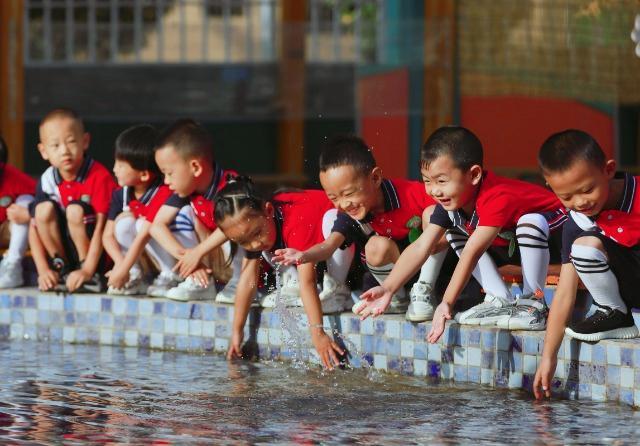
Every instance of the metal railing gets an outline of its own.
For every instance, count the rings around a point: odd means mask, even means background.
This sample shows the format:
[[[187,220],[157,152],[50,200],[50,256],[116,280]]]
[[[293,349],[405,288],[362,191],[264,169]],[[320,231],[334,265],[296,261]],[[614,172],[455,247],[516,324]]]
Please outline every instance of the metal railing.
[[[24,59],[26,65],[121,64],[136,63],[255,63],[277,60],[277,41],[281,27],[280,10],[281,0],[24,0]],[[376,49],[382,47],[383,31],[383,0],[309,0],[306,28],[306,56],[308,61],[329,62],[356,62],[377,60],[379,56]]]

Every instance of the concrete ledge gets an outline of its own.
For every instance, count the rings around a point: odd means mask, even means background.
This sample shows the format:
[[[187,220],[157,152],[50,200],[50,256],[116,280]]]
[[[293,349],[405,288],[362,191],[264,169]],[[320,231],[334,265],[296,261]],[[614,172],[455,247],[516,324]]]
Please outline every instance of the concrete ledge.
[[[51,342],[88,343],[198,352],[227,352],[233,315],[232,306],[203,302],[180,303],[163,299],[124,297],[101,295],[58,295],[25,288],[0,292],[0,340],[29,339]],[[349,312],[338,315],[325,316],[324,324],[339,333],[350,352],[350,362],[355,368],[367,364],[384,371],[468,383],[477,383],[494,387],[530,389],[543,346],[544,332],[511,332],[494,328],[469,327],[450,322],[439,344],[429,345],[424,340],[429,327],[428,323],[415,324],[405,321],[402,315],[387,316],[362,322]],[[605,341],[592,345],[565,338],[561,347],[553,389],[558,393],[571,398],[616,401],[640,407],[640,340],[618,341]],[[297,358],[305,361],[318,362],[309,340],[305,316],[301,309],[292,309],[291,314],[297,321],[304,343],[297,345],[283,323],[281,315],[270,311],[257,309],[251,313],[245,332],[245,338],[260,358],[287,360]]]

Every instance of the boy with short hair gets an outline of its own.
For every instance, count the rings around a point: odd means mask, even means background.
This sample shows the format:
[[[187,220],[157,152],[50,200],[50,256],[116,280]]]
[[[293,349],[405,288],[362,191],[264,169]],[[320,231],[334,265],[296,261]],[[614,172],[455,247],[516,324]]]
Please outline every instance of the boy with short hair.
[[[102,257],[102,237],[112,193],[116,185],[108,170],[86,153],[91,136],[85,131],[83,121],[75,111],[63,108],[51,110],[43,119],[39,125],[40,140],[38,148],[42,157],[52,165],[43,173],[37,184],[35,200],[30,208],[33,222],[30,232],[30,245],[38,273],[39,288],[45,291],[55,289],[59,280],[63,280],[69,293],[81,289],[97,292],[102,291],[102,279],[97,271]]]
[[[149,233],[149,229],[156,214],[172,193],[168,186],[163,184],[163,179],[154,158],[154,150],[158,134],[157,130],[151,125],[137,125],[127,129],[118,136],[115,143],[115,161],[113,170],[121,189],[114,191],[103,237],[103,242],[105,249],[114,262],[113,268],[106,274],[108,278],[108,293],[126,295],[145,294],[147,289],[139,259],[146,250],[164,275],[177,276],[172,271],[176,261],[152,239]],[[196,242],[195,234],[191,233],[192,244]]]
[[[361,138],[349,135],[338,135],[330,140],[323,148],[320,157],[320,182],[328,197],[339,211],[330,233],[324,242],[302,253],[293,252],[283,253],[290,257],[288,263],[294,259],[300,262],[316,262],[325,259],[341,246],[356,244],[364,255],[364,262],[375,279],[380,283],[384,281],[402,252],[409,244],[409,220],[422,218],[425,210],[435,202],[425,193],[424,187],[420,182],[401,179],[387,179],[383,177],[381,168],[377,166],[371,150]],[[407,320],[418,321],[430,319],[434,306],[431,299],[431,292],[447,250],[442,250],[424,265],[419,279],[411,290],[411,306],[404,290],[399,287],[394,293],[388,313],[406,313]],[[354,306],[354,311],[358,311],[359,303]]]
[[[27,247],[30,216],[27,206],[32,202],[35,191],[35,180],[29,176],[12,166],[7,164],[9,149],[0,135],[0,245],[7,250],[0,262],[0,288],[9,288],[18,287],[24,284],[22,261]]]
[[[427,191],[438,203],[423,234],[403,253],[393,271],[382,285],[363,294],[367,304],[359,311],[362,317],[381,314],[389,303],[391,294],[405,282],[431,253],[436,242],[444,235],[458,255],[459,260],[441,303],[435,311],[428,341],[436,342],[443,333],[446,319],[451,319],[452,307],[472,274],[486,291],[485,302],[456,315],[456,320],[462,324],[496,325],[503,328],[537,330],[544,329],[547,312],[542,293],[550,258],[550,235],[567,219],[560,203],[553,194],[540,186],[496,176],[482,168],[483,149],[480,140],[466,128],[452,126],[439,128],[428,138],[421,152],[422,172]],[[522,262],[524,287],[522,298],[515,301],[497,269],[496,264],[516,264]],[[520,260],[515,249],[516,238],[519,246]]]
[[[175,122],[163,131],[156,146],[155,158],[160,170],[164,174],[165,182],[174,193],[160,209],[151,227],[151,236],[178,261],[175,267],[186,280],[180,284],[166,291],[165,297],[177,300],[215,299],[219,303],[233,303],[238,279],[240,274],[243,252],[236,252],[232,261],[232,276],[223,290],[216,294],[215,285],[210,276],[211,269],[216,273],[215,265],[210,269],[202,263],[202,259],[210,253],[221,253],[217,248],[221,247],[227,259],[231,256],[231,248],[225,236],[216,226],[213,215],[215,194],[226,184],[227,176],[236,173],[221,168],[214,160],[212,139],[206,129],[191,119],[182,119]],[[176,233],[195,230],[201,242],[193,245],[186,245],[176,238]]]
[[[550,397],[550,385],[557,363],[557,353],[565,334],[582,341],[596,341],[609,338],[627,339],[637,337],[639,333],[630,309],[639,305],[637,283],[640,271],[640,177],[625,173],[617,173],[615,160],[608,160],[595,139],[583,131],[571,129],[550,136],[542,145],[538,158],[545,180],[570,212],[568,220],[563,229],[562,265],[558,287],[552,302],[541,361],[534,380],[534,393],[538,399],[544,394]],[[579,278],[592,296],[597,311],[584,320],[568,324],[572,315]]]

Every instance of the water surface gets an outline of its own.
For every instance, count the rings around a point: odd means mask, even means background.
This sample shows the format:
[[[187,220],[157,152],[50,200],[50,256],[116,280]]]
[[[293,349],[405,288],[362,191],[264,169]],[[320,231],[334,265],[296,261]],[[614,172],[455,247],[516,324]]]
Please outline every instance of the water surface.
[[[31,342],[0,343],[0,443],[23,444],[149,443],[162,444],[374,444],[397,445],[420,444],[515,444],[635,444],[640,433],[639,413],[620,404],[559,400],[537,404],[526,392],[497,390],[486,387],[430,383],[423,379],[384,375],[369,377],[363,370],[342,370],[324,374],[317,369],[297,370],[288,365],[270,362],[256,363],[243,362],[229,363],[219,356],[158,352],[116,347],[46,344]]]

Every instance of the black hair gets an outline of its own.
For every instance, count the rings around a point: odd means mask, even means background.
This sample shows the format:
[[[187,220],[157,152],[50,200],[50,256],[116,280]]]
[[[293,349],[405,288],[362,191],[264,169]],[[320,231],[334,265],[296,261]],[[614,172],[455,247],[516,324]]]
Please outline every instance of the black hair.
[[[564,172],[573,165],[576,161],[581,159],[599,168],[603,168],[606,163],[606,157],[603,151],[595,139],[590,135],[584,131],[573,129],[568,129],[551,135],[542,145],[538,155],[538,161],[543,172]]]
[[[161,173],[154,159],[154,149],[159,133],[152,125],[146,124],[132,126],[119,134],[115,142],[115,159],[126,162],[134,169],[140,171],[146,170],[156,174]]]
[[[474,165],[483,166],[483,149],[482,144],[476,135],[466,128],[459,126],[445,126],[439,128],[431,134],[423,146],[421,152],[421,166],[426,167],[437,158],[441,156],[449,156],[456,167],[464,171],[468,170]]]
[[[195,157],[202,157],[213,163],[214,156],[213,151],[213,142],[210,134],[202,125],[191,119],[179,119],[171,124],[160,133],[156,147],[157,150],[170,146],[184,159],[189,159]]]
[[[39,127],[41,127],[50,120],[56,118],[69,118],[75,121],[80,127],[82,132],[85,133],[84,123],[82,117],[74,110],[70,108],[60,107],[50,111],[44,116],[40,122]]]
[[[264,207],[266,200],[256,192],[252,181],[249,177],[243,176],[233,176],[229,175],[227,178],[227,183],[216,195],[214,199],[214,219],[217,226],[228,217],[231,217],[243,211],[248,210],[260,215],[264,213]]]
[[[5,141],[0,134],[0,164],[6,164],[8,160],[8,152],[9,150],[7,145]]]
[[[363,139],[353,135],[337,135],[329,140],[322,148],[319,160],[319,168],[322,173],[332,168],[343,166],[352,166],[358,173],[368,175],[376,166],[376,162],[374,157],[370,148]]]

